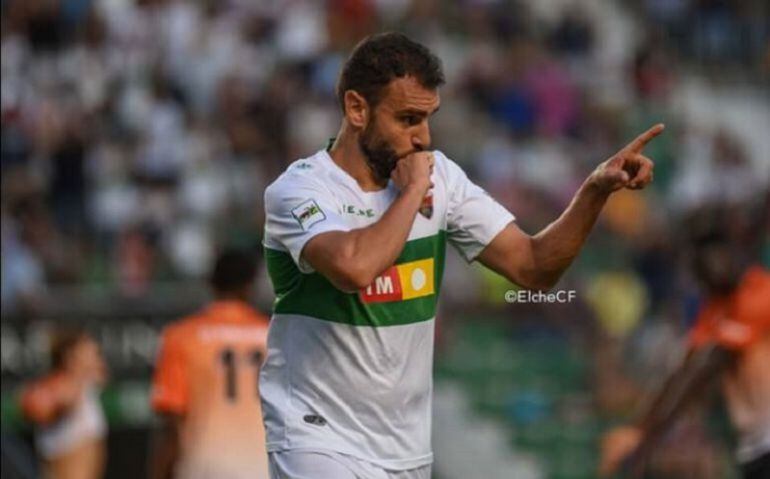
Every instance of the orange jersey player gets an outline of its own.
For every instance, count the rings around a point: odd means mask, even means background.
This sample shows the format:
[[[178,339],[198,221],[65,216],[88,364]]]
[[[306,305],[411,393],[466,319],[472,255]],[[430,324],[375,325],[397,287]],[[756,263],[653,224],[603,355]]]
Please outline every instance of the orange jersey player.
[[[238,479],[243,478],[256,479],[267,478],[267,458],[258,383],[260,367],[266,354],[267,318],[252,308],[247,302],[253,287],[256,269],[253,259],[243,253],[232,251],[218,257],[211,279],[216,301],[198,313],[168,326],[163,333],[153,384],[152,403],[154,410],[163,416],[163,430],[153,456],[151,478],[198,478]]]
[[[689,337],[687,357],[651,403],[642,419],[636,426],[618,428],[606,436],[603,447],[602,473],[611,474],[629,457],[642,458],[688,405],[699,400],[712,380],[719,381],[720,391],[724,396],[731,422],[739,440],[735,458],[745,479],[770,479],[770,272],[761,266],[747,266],[746,245],[732,240],[724,231],[724,225],[695,235],[694,256],[696,274],[706,288],[708,295]]]
[[[24,387],[21,396],[21,406],[24,416],[36,425],[36,448],[41,457],[44,476],[49,479],[95,479],[103,477],[106,453],[105,438],[107,430],[103,411],[99,402],[99,392],[106,379],[107,369],[97,344],[88,334],[80,330],[65,330],[54,335],[51,348],[52,368],[50,373]]]

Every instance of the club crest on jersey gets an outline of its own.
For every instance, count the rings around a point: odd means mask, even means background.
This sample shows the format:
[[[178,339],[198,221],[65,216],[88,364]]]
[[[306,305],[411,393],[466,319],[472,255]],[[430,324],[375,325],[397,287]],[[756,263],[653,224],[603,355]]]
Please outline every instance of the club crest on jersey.
[[[291,214],[297,221],[303,230],[307,230],[315,224],[326,219],[326,217],[324,213],[318,205],[313,199],[309,199],[299,205],[291,210]]]
[[[429,220],[432,217],[433,211],[433,197],[432,193],[428,193],[423,199],[421,205],[419,209],[419,213]]]
[[[428,258],[392,266],[375,279],[370,285],[358,292],[363,303],[373,303],[401,301],[435,294],[434,277],[434,258]]]

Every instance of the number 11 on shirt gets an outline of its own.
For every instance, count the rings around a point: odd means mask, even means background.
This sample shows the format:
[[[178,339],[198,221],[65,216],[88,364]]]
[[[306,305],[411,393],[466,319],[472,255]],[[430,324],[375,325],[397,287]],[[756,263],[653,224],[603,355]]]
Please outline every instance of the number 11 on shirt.
[[[238,395],[237,388],[237,357],[236,352],[229,347],[222,350],[218,356],[225,370],[225,394],[229,401],[233,402],[237,400]],[[262,353],[258,350],[251,350],[246,354],[248,363],[255,369],[255,384],[258,384],[259,371],[262,360]],[[258,387],[255,389],[257,398],[259,398],[259,392]]]

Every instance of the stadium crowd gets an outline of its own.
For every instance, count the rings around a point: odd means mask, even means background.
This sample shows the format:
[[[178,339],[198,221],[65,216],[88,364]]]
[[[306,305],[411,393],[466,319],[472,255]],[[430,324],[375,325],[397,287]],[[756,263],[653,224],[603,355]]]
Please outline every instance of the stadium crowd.
[[[726,132],[701,131],[680,121],[666,106],[679,74],[674,50],[652,35],[624,63],[597,44],[596,27],[579,7],[568,8],[556,18],[546,18],[516,2],[461,2],[450,7],[439,2],[328,2],[323,6],[310,2],[197,2],[159,1],[63,2],[40,0],[32,2],[5,1],[2,34],[3,71],[2,125],[4,309],[34,307],[29,298],[44,294],[47,284],[107,282],[129,295],[140,295],[154,280],[198,277],[210,261],[215,245],[234,240],[256,243],[260,236],[261,189],[287,162],[321,148],[339,114],[332,91],[342,56],[363,34],[384,26],[397,27],[433,45],[444,59],[450,80],[442,113],[435,123],[434,143],[464,165],[527,225],[538,226],[553,218],[588,169],[616,145],[654,118],[665,118],[675,131],[657,147],[656,192],[612,209],[608,217],[614,230],[630,234],[647,221],[624,221],[626,208],[661,216],[659,205],[692,205],[717,192],[736,200],[752,191],[754,175],[741,143]],[[652,20],[664,17],[666,27],[675,31],[683,16],[694,15],[715,20],[699,22],[686,51],[733,59],[730,30],[743,24],[728,2],[696,2],[695,12],[687,12],[688,2],[643,2]],[[749,15],[747,41],[756,48],[739,50],[759,61],[765,46],[755,40],[765,25]],[[724,187],[705,187],[717,177]],[[661,229],[671,219],[660,217]]]

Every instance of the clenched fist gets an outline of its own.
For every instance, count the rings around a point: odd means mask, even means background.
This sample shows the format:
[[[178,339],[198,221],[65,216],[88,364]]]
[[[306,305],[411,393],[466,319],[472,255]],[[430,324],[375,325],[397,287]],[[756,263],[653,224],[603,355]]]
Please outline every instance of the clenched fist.
[[[597,187],[603,192],[609,194],[622,188],[637,189],[643,188],[652,181],[654,163],[641,153],[648,142],[661,133],[664,129],[664,124],[657,124],[642,134],[618,152],[611,158],[599,165],[589,178],[589,182]]]
[[[391,174],[391,178],[395,185],[402,191],[408,188],[416,188],[420,190],[424,193],[433,186],[430,177],[433,171],[434,157],[432,153],[422,151],[409,154],[399,160]]]

